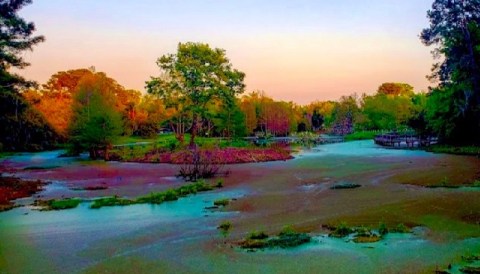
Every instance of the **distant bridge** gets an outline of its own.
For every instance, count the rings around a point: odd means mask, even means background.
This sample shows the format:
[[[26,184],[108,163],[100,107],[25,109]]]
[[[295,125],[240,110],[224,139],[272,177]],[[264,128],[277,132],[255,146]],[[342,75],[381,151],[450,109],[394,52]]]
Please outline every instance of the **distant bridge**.
[[[421,137],[417,135],[411,134],[386,133],[388,134],[380,134],[375,136],[374,140],[375,144],[388,147],[405,148],[423,147],[432,145],[438,143],[438,138],[429,136],[427,137]]]

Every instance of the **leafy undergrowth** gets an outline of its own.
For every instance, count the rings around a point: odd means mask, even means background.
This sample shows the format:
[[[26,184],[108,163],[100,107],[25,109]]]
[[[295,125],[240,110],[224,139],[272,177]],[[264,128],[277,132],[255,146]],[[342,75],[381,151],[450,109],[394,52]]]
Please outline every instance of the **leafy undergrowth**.
[[[199,151],[201,157],[208,158],[212,163],[223,164],[245,163],[284,160],[292,159],[289,148],[282,146],[272,146],[274,147],[262,148],[243,148],[233,147],[206,149],[200,147]],[[126,149],[112,151],[110,158],[112,160],[147,163],[160,163],[183,164],[193,163],[192,153],[188,150],[170,151],[163,149],[154,149],[138,154],[132,154]]]
[[[41,211],[62,210],[76,208],[82,201],[81,199],[77,198],[69,198],[65,199],[61,199],[41,200],[35,200],[33,204],[34,206],[38,206],[41,207]]]
[[[298,246],[303,244],[308,243],[312,240],[311,236],[305,233],[301,233],[296,231],[292,228],[288,226],[283,229],[277,236],[271,237],[264,232],[252,232],[247,238],[243,240],[238,243],[239,247],[250,250],[270,248],[289,248]]]
[[[185,185],[178,188],[166,190],[161,192],[150,193],[149,195],[139,197],[135,199],[129,199],[123,198],[116,196],[101,198],[94,200],[90,207],[93,209],[98,209],[102,207],[111,206],[124,206],[136,204],[160,204],[164,202],[177,200],[182,197],[200,192],[208,191],[214,189],[214,186],[208,184],[204,181],[198,181],[198,182]]]
[[[48,184],[39,180],[33,181],[25,181],[17,178],[11,177],[4,177],[0,175],[0,212],[3,211],[9,210],[15,207],[11,201],[17,199],[31,196],[36,193],[43,190],[43,186]]]

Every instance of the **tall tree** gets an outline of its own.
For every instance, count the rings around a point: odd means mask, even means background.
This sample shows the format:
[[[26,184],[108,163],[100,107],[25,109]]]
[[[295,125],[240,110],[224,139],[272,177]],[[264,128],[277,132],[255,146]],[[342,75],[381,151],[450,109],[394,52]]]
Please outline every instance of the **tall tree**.
[[[422,31],[421,40],[427,46],[434,46],[433,55],[439,58],[439,62],[434,64],[430,78],[438,82],[438,86],[431,91],[427,104],[427,116],[430,121],[430,125],[447,142],[480,143],[480,47],[480,0],[435,0],[431,8],[428,12],[428,18],[430,22],[430,26]]]
[[[35,27],[34,23],[26,21],[18,15],[18,11],[26,5],[31,3],[31,0],[18,0],[12,1],[0,0],[0,128],[3,132],[0,135],[0,150],[34,150],[51,148],[57,137],[50,126],[44,120],[41,114],[34,110],[18,92],[36,83],[25,79],[19,75],[11,72],[11,68],[23,69],[30,64],[24,60],[23,55],[25,51],[32,50],[34,45],[44,41],[44,36],[34,36]]]
[[[195,139],[202,116],[207,110],[207,105],[209,101],[217,98],[225,99],[234,97],[243,92],[245,86],[243,82],[245,74],[233,68],[225,53],[225,50],[216,48],[212,49],[208,44],[187,42],[189,43],[179,43],[176,54],[170,54],[162,56],[157,60],[157,64],[167,77],[152,77],[147,83],[147,92],[159,95],[162,98],[168,100],[173,97],[182,102],[185,107],[185,111],[191,114],[192,120],[190,145],[194,146]]]
[[[70,137],[75,149],[82,150],[88,150],[92,159],[97,159],[97,153],[101,148],[104,152],[104,158],[108,161],[108,151],[114,141],[122,132],[122,123],[120,114],[115,107],[117,100],[114,93],[115,89],[110,85],[109,80],[104,74],[97,74],[88,77],[84,77],[78,85],[78,90],[74,101],[72,122],[70,128]]]
[[[35,25],[31,22],[27,22],[22,18],[17,15],[18,11],[26,5],[31,3],[31,0],[16,0],[12,1],[2,0],[0,2],[0,86],[3,91],[18,91],[19,88],[30,86],[35,83],[26,80],[22,77],[9,71],[13,67],[22,69],[30,64],[23,59],[22,52],[28,50],[32,50],[34,45],[44,41],[44,36],[33,36],[35,29]]]

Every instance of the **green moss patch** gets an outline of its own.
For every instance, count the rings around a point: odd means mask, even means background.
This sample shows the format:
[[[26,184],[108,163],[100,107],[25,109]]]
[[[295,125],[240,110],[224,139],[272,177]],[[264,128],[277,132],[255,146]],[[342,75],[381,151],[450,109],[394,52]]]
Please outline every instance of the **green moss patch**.
[[[311,242],[312,238],[311,236],[305,233],[301,233],[294,230],[290,227],[285,227],[276,237],[269,237],[266,233],[262,232],[253,232],[245,239],[239,242],[239,246],[244,249],[248,249],[253,250],[257,249],[274,248],[290,248],[298,246],[307,243]]]
[[[136,204],[160,204],[164,202],[173,201],[177,200],[182,197],[200,192],[209,191],[215,188],[203,181],[198,181],[198,182],[181,186],[181,187],[160,192],[151,193],[147,195],[139,197],[135,199],[131,199],[121,198],[117,196],[107,197],[94,200],[90,207],[94,209],[98,209],[102,207],[109,206],[124,206]]]
[[[33,205],[41,207],[40,211],[61,210],[76,208],[82,201],[82,200],[78,198],[68,198],[66,199],[60,199],[42,200],[38,200],[34,201]]]

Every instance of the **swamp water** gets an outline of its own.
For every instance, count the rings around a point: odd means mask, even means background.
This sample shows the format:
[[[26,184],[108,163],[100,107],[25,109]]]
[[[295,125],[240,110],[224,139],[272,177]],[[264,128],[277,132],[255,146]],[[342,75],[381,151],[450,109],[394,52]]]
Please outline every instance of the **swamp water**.
[[[393,174],[384,172],[386,167],[400,172],[403,161],[429,161],[448,162],[446,156],[417,151],[385,149],[375,146],[369,140],[320,146],[301,154],[295,159],[287,162],[250,164],[232,168],[231,177],[243,176],[242,169],[253,169],[255,174],[274,170],[266,177],[249,177],[229,187],[227,178],[225,188],[189,196],[159,205],[139,205],[90,209],[88,199],[75,209],[43,212],[34,210],[27,206],[0,213],[0,273],[195,273],[407,273],[430,272],[438,268],[443,269],[453,261],[453,271],[459,272],[456,263],[461,263],[461,256],[480,253],[480,226],[467,226],[472,237],[452,237],[440,240],[431,238],[428,227],[418,226],[412,234],[389,234],[378,243],[357,244],[345,239],[331,238],[313,228],[313,242],[291,249],[268,249],[249,253],[234,246],[234,242],[246,236],[252,229],[277,227],[281,224],[302,224],[308,215],[317,229],[320,224],[338,216],[353,214],[344,205],[357,200],[369,206],[377,190],[386,198],[379,199],[378,207],[385,203],[382,199],[408,203],[411,195],[442,197],[451,193],[480,195],[476,189],[427,189],[405,185],[384,183]],[[10,157],[3,163],[24,166],[57,166],[70,169],[83,164],[83,160],[68,158],[57,158],[59,151]],[[20,171],[20,176],[30,178],[56,178],[55,183],[47,186],[43,194],[62,193],[63,184],[72,183],[67,179],[58,180],[55,171]],[[102,166],[102,170],[136,168],[145,169],[145,176],[150,176],[149,170],[163,167],[152,165],[112,163]],[[329,186],[339,181],[351,181],[357,178],[362,188],[347,190],[330,190]],[[234,199],[231,211],[205,209],[221,198]],[[225,219],[234,223],[231,235],[224,238],[216,228]],[[138,195],[143,194],[146,184],[129,187],[138,190]],[[178,186],[178,182],[170,176],[165,176],[172,186]],[[234,205],[249,204],[249,209],[240,210]],[[460,165],[470,158],[453,158]],[[316,203],[310,207],[301,208],[302,202]],[[25,198],[18,203],[28,204],[33,198]],[[275,199],[277,195],[292,195],[281,200]],[[290,183],[296,179],[303,181],[301,185]],[[275,182],[279,187],[272,187]]]

